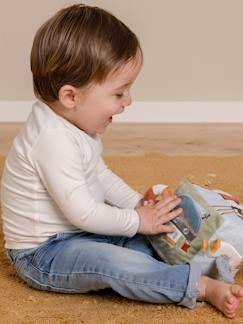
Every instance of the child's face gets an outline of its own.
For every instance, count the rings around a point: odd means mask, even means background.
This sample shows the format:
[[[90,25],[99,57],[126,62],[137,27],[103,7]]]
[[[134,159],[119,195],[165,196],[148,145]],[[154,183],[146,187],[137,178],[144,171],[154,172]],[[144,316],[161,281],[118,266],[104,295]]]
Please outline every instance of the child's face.
[[[91,135],[100,134],[104,132],[106,128],[112,121],[112,116],[123,112],[126,106],[130,105],[132,101],[130,93],[130,89],[141,69],[142,61],[141,56],[139,53],[133,61],[126,64],[116,72],[112,74],[110,74],[102,84],[95,84],[85,90],[81,89],[78,90],[78,98],[74,117],[72,121],[76,126]]]

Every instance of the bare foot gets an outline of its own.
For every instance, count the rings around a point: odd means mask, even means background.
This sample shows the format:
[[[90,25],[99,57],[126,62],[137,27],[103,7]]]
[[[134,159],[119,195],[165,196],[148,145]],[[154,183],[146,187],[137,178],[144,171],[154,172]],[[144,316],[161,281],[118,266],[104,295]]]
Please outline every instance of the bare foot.
[[[240,298],[243,297],[243,287],[237,285],[233,285],[226,283],[222,281],[215,280],[208,277],[203,276],[201,278],[200,295],[198,300],[205,300],[213,305],[223,313],[226,317],[231,318],[235,317],[240,305]]]

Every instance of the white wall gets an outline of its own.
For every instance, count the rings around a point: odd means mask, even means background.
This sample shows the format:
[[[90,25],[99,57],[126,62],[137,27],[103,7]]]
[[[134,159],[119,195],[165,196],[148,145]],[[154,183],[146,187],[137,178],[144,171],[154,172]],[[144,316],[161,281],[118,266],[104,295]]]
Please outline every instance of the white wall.
[[[158,101],[135,101],[131,106],[127,107],[123,113],[114,117],[114,122],[129,122],[170,123],[218,123],[243,123],[243,102],[204,102],[206,101],[196,102],[192,101],[188,102]],[[31,101],[0,101],[0,122],[22,122],[26,120],[31,110],[33,102]]]
[[[139,102],[206,102],[243,102],[243,0],[237,0],[97,0],[83,0],[87,4],[100,6],[112,12],[134,30],[140,39],[144,51],[145,59],[144,68],[133,89],[134,99]],[[21,0],[6,1],[0,0],[0,72],[0,108],[7,101],[30,101],[34,99],[32,92],[31,76],[29,68],[29,55],[33,38],[38,26],[57,10],[70,2],[63,0]],[[0,112],[0,121],[4,119],[5,114],[3,107]],[[200,105],[195,105],[195,109],[200,109]]]

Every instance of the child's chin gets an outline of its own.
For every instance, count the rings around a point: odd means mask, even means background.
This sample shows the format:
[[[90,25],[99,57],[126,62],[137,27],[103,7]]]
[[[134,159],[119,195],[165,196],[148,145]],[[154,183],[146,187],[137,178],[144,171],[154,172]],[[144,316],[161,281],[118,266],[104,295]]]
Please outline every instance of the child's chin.
[[[105,133],[106,129],[108,126],[107,124],[105,127],[104,125],[104,127],[99,129],[97,132],[97,134],[101,135],[101,134]]]

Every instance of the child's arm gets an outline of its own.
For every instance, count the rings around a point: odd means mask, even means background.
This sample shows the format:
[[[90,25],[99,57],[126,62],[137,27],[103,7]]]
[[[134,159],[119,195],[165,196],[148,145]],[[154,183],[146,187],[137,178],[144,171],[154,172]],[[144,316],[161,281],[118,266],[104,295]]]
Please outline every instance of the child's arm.
[[[141,194],[134,190],[122,179],[117,175],[111,171],[105,163],[101,157],[99,162],[98,169],[98,176],[101,183],[103,187],[105,194],[105,200],[110,204],[117,207],[122,208],[134,208],[138,206],[143,197]]]
[[[86,161],[81,150],[79,140],[64,129],[46,131],[40,135],[29,156],[30,162],[37,171],[47,193],[43,192],[43,187],[40,193],[44,199],[49,199],[53,201],[53,208],[58,208],[62,213],[65,220],[80,229],[89,232],[107,235],[122,235],[130,237],[136,234],[137,232],[147,234],[156,234],[168,230],[162,225],[174,216],[174,213],[169,211],[176,205],[175,202],[169,202],[168,205],[157,204],[153,207],[144,206],[137,209],[137,211],[131,208],[117,208],[104,203],[103,191],[93,172],[91,177],[86,175],[92,170],[92,163],[96,162],[92,160],[85,166]]]
[[[75,137],[64,129],[59,129],[55,130],[51,130],[40,135],[29,157],[32,165],[38,172],[40,178],[50,197],[55,203],[56,207],[62,212],[64,218],[76,227],[82,230],[95,233],[109,235],[122,235],[130,237],[136,234],[139,224],[139,217],[137,212],[131,208],[122,209],[104,204],[102,194],[99,188],[99,184],[97,180],[89,178],[86,173],[90,171],[85,165],[86,161],[80,148],[80,144]],[[91,180],[91,184],[86,182]]]

